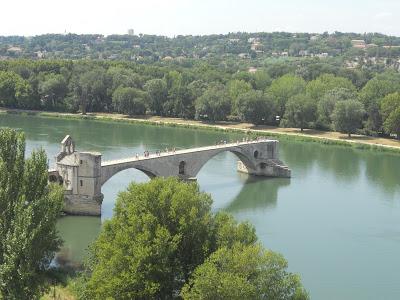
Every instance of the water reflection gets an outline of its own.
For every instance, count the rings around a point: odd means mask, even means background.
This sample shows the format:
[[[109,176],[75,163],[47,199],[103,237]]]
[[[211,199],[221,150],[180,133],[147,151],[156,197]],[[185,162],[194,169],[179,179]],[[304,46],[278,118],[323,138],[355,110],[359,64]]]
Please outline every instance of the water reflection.
[[[313,168],[318,168],[319,176],[323,175],[328,178],[339,182],[350,183],[358,181],[363,174],[364,169],[369,184],[373,185],[382,192],[392,197],[399,192],[400,184],[399,176],[400,164],[400,156],[395,154],[364,150],[358,150],[354,148],[348,147],[299,142],[289,142],[285,141],[280,143],[280,154],[284,162],[292,169],[292,173],[294,177],[304,177],[308,176]]]
[[[400,171],[400,162],[399,155],[392,154],[386,153],[384,156],[380,153],[367,153],[359,151],[358,155],[360,155],[365,163],[365,170],[366,176],[369,182],[383,189],[386,194],[393,197],[396,193],[400,193],[400,177],[399,179]]]
[[[227,211],[233,213],[251,210],[270,209],[275,207],[277,203],[278,195],[278,191],[283,187],[290,185],[290,179],[280,178],[262,178],[253,176],[249,176],[247,179],[240,192],[233,200],[229,205],[223,209]]]
[[[101,219],[97,217],[69,216],[64,216],[59,219],[57,223],[57,228],[64,242],[62,247],[55,260],[59,265],[69,265],[75,267],[80,265],[86,254],[86,251],[89,246],[99,234],[101,227]]]

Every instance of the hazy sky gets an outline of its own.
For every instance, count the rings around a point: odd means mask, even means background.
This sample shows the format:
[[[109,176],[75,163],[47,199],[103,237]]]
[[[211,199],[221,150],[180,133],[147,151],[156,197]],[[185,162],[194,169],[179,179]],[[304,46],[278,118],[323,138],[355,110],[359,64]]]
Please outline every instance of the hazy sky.
[[[359,32],[378,32],[400,36],[400,0],[238,0],[96,0],[0,0],[0,35],[34,35],[48,33],[61,33],[65,31],[75,33],[125,34],[128,28],[134,29],[135,33],[158,34],[172,36],[180,34],[199,34],[224,33],[241,31],[254,32],[259,31],[322,32],[326,31]]]

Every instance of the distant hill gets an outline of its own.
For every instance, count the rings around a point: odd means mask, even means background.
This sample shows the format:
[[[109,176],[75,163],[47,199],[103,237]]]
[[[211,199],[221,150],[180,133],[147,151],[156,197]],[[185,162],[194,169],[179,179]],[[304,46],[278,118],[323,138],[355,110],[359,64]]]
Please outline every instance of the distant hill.
[[[304,57],[316,57],[320,58],[337,57],[343,57],[350,64],[355,62],[354,58],[361,57],[379,59],[400,59],[400,37],[390,36],[377,33],[370,33],[364,34],[335,32],[331,34],[293,33],[282,32],[266,33],[231,33],[223,35],[188,36],[177,36],[173,38],[153,35],[115,35],[105,36],[97,34],[79,35],[75,34],[50,34],[31,37],[13,36],[0,36],[0,59],[20,58],[35,59],[53,58],[62,59],[97,59],[114,60],[147,61],[198,59],[225,59],[262,60],[267,58]]]

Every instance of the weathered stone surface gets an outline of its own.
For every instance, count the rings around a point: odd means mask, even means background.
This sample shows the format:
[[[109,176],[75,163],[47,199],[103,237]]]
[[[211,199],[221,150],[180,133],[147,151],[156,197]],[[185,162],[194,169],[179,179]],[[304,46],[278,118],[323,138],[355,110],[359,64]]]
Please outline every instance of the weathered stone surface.
[[[203,166],[212,158],[222,152],[228,151],[233,153],[239,158],[238,171],[258,176],[277,177],[291,177],[291,171],[279,160],[278,141],[274,140],[264,140],[250,141],[204,147],[166,152],[157,155],[153,154],[146,157],[142,156],[110,161],[102,162],[100,153],[75,151],[75,145],[71,137],[67,136],[62,142],[61,152],[56,157],[57,170],[51,170],[51,178],[56,179],[64,185],[66,198],[64,211],[69,214],[88,215],[100,215],[103,196],[101,192],[101,186],[117,173],[124,170],[134,168],[140,170],[152,178],[158,176],[166,177],[175,176],[185,180],[194,179]]]

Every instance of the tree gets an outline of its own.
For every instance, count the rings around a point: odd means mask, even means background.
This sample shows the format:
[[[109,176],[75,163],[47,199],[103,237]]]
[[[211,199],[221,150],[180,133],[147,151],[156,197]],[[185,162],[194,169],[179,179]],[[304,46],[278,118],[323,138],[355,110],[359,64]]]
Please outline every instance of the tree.
[[[182,289],[181,295],[185,300],[204,299],[202,300],[225,299],[276,299],[285,300],[294,299],[298,300],[303,299],[310,299],[302,286],[298,276],[287,272],[287,261],[280,255],[271,251],[265,250],[259,245],[248,245],[236,244],[231,248],[223,247],[212,254],[203,264],[196,268],[189,281]]]
[[[194,99],[192,98],[188,89],[188,85],[191,81],[191,75],[187,72],[183,72],[171,71],[164,76],[164,80],[166,81],[168,90],[168,102],[164,106],[164,111],[166,115],[171,115],[183,118],[187,118],[194,117]]]
[[[381,109],[380,109],[383,120],[386,120],[393,111],[400,107],[400,93],[398,92],[390,94],[389,94],[382,99],[381,104]]]
[[[316,108],[315,104],[306,94],[302,94],[293,97],[288,101],[286,105],[286,109],[283,121],[282,120],[282,125],[286,127],[297,127],[301,129],[301,131],[309,125],[309,123],[315,120]]]
[[[306,84],[304,80],[300,77],[299,77],[293,75],[287,74],[273,81],[271,85],[266,92],[271,95],[275,103],[277,110],[278,115],[282,117],[284,115],[286,103],[290,98],[303,92],[305,88]]]
[[[264,70],[258,70],[253,74],[254,80],[253,88],[261,91],[265,91],[266,88],[271,85],[272,80],[268,73]]]
[[[104,229],[91,250],[93,264],[91,266],[92,273],[87,286],[88,298],[97,299],[117,296],[122,299],[143,298],[171,298],[175,290],[179,290],[183,281],[187,278],[192,270],[203,261],[210,245],[207,241],[209,237],[208,229],[212,222],[211,213],[211,199],[208,195],[200,193],[196,184],[186,184],[173,178],[167,180],[155,179],[148,184],[131,184],[126,192],[121,193],[118,198],[113,218],[104,224]]]
[[[237,80],[232,80],[228,82],[227,87],[227,89],[229,96],[232,100],[232,106],[233,114],[238,114],[237,99],[241,94],[244,94],[252,90],[252,86],[250,84],[243,80],[239,80],[235,79]]]
[[[142,88],[143,84],[143,81],[140,75],[134,72],[133,70],[119,66],[117,67],[110,67],[107,71],[107,76],[109,76],[112,82],[111,87],[112,92],[116,90],[119,86],[137,88]]]
[[[340,101],[336,103],[335,108],[332,115],[332,118],[335,130],[343,133],[347,133],[350,138],[352,133],[355,133],[357,129],[361,127],[361,123],[365,113],[363,106],[359,101],[353,100],[349,100],[345,101]]]
[[[328,91],[339,88],[343,88],[352,91],[356,90],[354,86],[350,80],[346,78],[340,77],[335,76],[331,74],[325,74],[312,81],[307,84],[306,91],[307,95],[311,98],[318,102]]]
[[[16,108],[14,107],[25,108],[32,108],[29,102],[29,97],[31,93],[31,88],[29,82],[25,80],[19,75],[13,72],[4,71],[0,71],[0,103],[2,106]]]
[[[385,132],[389,134],[393,133],[396,134],[398,139],[400,139],[400,112],[399,114],[400,108],[400,93],[394,93],[388,95],[382,99],[381,104],[381,112],[383,121],[383,125]]]
[[[145,97],[144,92],[137,89],[128,87],[124,88],[125,87],[119,87],[113,92],[112,99],[113,105],[116,111],[122,113],[130,115],[144,115],[146,111],[145,101]]]
[[[252,90],[248,92],[240,95],[239,95],[237,99],[237,111],[238,115],[243,122],[249,122],[253,123],[257,125],[272,122],[274,113],[274,109],[273,102],[261,91],[256,91]]]
[[[158,115],[162,115],[163,113],[163,106],[166,101],[167,101],[168,93],[167,86],[164,80],[160,79],[153,79],[148,81],[147,81],[145,85],[145,88],[149,96],[150,104],[150,109]]]
[[[61,102],[65,97],[67,93],[67,83],[65,79],[62,75],[56,74],[50,74],[45,77],[43,81],[39,82],[38,90],[42,100],[44,104],[47,109],[55,109],[59,108]]]
[[[220,85],[211,85],[204,93],[201,97],[197,98],[195,102],[196,116],[198,118],[204,118],[208,119],[213,122],[220,120],[224,120],[229,114],[231,110],[231,100],[228,95],[224,87]]]
[[[31,158],[24,160],[25,146],[25,140],[23,134],[10,129],[1,129],[0,134],[0,299],[37,299],[46,288],[45,274],[55,253],[61,244],[56,228],[56,222],[63,205],[63,192],[60,186],[48,186],[47,158],[43,150],[33,152]]]
[[[317,104],[317,127],[327,130],[331,129],[331,122],[332,124],[331,116],[333,112],[335,105],[338,101],[342,101],[356,98],[356,94],[354,91],[344,88],[335,88],[335,89],[328,91]]]
[[[363,88],[360,92],[359,96],[359,100],[363,103],[365,108],[368,115],[368,118],[366,126],[369,129],[376,132],[380,132],[382,125],[382,117],[380,111],[381,106],[380,101],[387,95],[395,92],[400,90],[400,77],[398,73],[386,72],[375,77],[369,81]]]
[[[400,139],[400,107],[397,107],[385,120],[383,125],[386,132],[390,134],[391,133],[395,133],[397,137],[397,139]]]
[[[102,111],[110,109],[111,104],[111,100],[108,95],[107,91],[109,84],[105,69],[100,67],[97,67],[89,71],[84,69],[82,74],[77,73],[72,81],[72,88],[75,100],[79,105],[82,114],[86,114],[87,111]],[[77,72],[81,70],[76,70]]]
[[[113,218],[105,223],[99,236],[91,248],[86,278],[83,282],[83,297],[94,299],[116,298],[121,299],[169,299],[177,295],[196,267],[202,264],[209,255],[220,247],[231,247],[236,244],[251,245],[257,241],[254,227],[246,223],[238,223],[230,216],[224,213],[213,215],[211,211],[212,200],[208,194],[201,193],[197,184],[183,182],[176,178],[157,178],[146,184],[131,184],[128,190],[119,194],[114,212]]]

